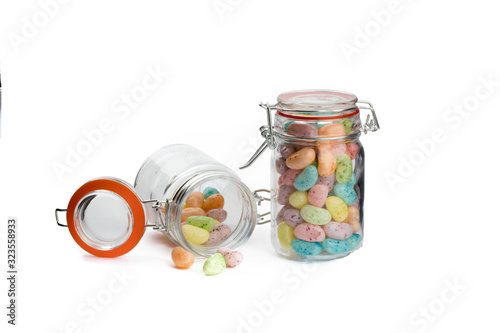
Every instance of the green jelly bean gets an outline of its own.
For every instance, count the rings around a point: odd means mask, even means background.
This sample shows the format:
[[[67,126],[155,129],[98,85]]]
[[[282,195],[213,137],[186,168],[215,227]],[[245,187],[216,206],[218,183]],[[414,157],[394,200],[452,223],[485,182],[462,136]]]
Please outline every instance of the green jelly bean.
[[[214,227],[216,223],[215,224],[215,220],[209,217],[201,216],[191,216],[186,220],[186,224],[194,226],[200,228],[204,229],[210,232]]]
[[[335,171],[337,183],[343,184],[348,182],[351,178],[353,173],[352,162],[350,158],[347,154],[342,154],[338,156],[337,157],[337,164],[336,173]]]
[[[303,219],[307,222],[317,225],[324,225],[330,222],[332,218],[332,217],[329,211],[325,209],[316,207],[311,205],[306,205],[301,209],[300,213]]]
[[[226,267],[226,265],[225,260],[223,255],[219,253],[215,253],[206,260],[203,266],[203,271],[205,275],[210,276],[217,275],[223,272]]]

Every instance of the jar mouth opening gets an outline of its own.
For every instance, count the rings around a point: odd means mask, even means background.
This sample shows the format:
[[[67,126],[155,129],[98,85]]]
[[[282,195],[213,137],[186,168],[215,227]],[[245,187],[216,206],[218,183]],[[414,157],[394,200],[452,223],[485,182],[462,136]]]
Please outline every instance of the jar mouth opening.
[[[207,257],[217,252],[218,248],[224,246],[235,250],[246,242],[253,232],[257,221],[257,207],[252,193],[245,184],[235,177],[231,177],[226,173],[216,173],[212,172],[208,174],[199,174],[194,177],[182,185],[172,199],[172,202],[177,202],[178,204],[172,207],[167,235],[171,235],[174,241],[179,245],[196,254],[203,257]],[[232,229],[230,236],[219,242],[208,245],[197,245],[189,242],[184,235],[181,226],[181,217],[183,206],[188,196],[194,191],[199,191],[202,186],[206,185],[214,187],[213,182],[219,179],[223,179],[231,184],[229,190],[234,196],[224,195],[224,190],[220,190],[226,200],[224,208],[228,213],[227,220],[221,223],[230,225]],[[231,207],[231,202],[239,204],[240,209]],[[177,223],[177,227],[173,226]],[[241,198],[241,201],[236,200]]]
[[[299,90],[295,91],[291,91],[280,94],[277,99],[278,103],[275,106],[277,110],[288,114],[291,113],[303,113],[330,112],[339,113],[356,109],[356,103],[358,99],[354,94],[346,92],[334,90]]]

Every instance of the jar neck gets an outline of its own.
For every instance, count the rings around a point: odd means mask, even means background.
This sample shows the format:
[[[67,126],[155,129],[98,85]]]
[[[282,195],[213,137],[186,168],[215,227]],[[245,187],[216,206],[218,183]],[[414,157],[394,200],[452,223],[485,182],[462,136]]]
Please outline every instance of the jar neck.
[[[182,229],[181,220],[182,210],[187,198],[191,193],[200,189],[202,185],[218,179],[223,179],[235,186],[242,197],[243,206],[240,219],[244,216],[249,216],[250,224],[244,221],[240,221],[234,230],[230,240],[223,245],[233,249],[237,248],[247,241],[254,229],[257,219],[257,208],[253,194],[232,170],[228,170],[210,169],[194,174],[178,187],[171,199],[167,200],[166,209],[162,211],[163,216],[160,219],[163,224],[160,229],[176,244],[200,256],[206,257],[216,252],[219,246],[199,245],[192,244],[185,239]]]

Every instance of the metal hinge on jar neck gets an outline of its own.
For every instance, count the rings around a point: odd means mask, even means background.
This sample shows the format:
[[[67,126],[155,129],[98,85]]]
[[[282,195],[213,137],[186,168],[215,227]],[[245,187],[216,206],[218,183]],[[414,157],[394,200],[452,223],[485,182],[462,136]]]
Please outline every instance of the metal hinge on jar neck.
[[[243,165],[238,169],[243,169],[251,166],[260,155],[268,148],[272,150],[276,149],[277,145],[272,122],[271,110],[277,110],[276,105],[270,105],[270,104],[262,102],[258,105],[266,110],[267,121],[267,125],[260,127],[260,131],[265,140],[251,158]],[[368,101],[363,100],[356,103],[357,109],[365,109],[371,111],[371,115],[368,113],[365,123],[362,125],[360,130],[365,134],[377,131],[380,127],[373,105]],[[338,137],[334,138],[315,138],[309,140],[324,140],[341,139],[345,137]],[[304,112],[310,112],[310,110],[288,110],[279,108],[283,111]],[[337,112],[341,112],[345,110],[337,110]],[[303,140],[305,138],[297,138]],[[347,135],[345,138],[348,139]]]
[[[259,192],[265,192],[270,194],[270,190],[264,189],[261,189],[257,190],[252,193],[258,205],[261,206],[261,203],[264,201],[270,201],[270,198],[267,198],[260,195]],[[271,220],[270,219],[264,220],[264,217],[271,214],[269,213],[271,212],[267,212],[263,214],[258,214],[258,220],[257,224],[262,225],[260,224],[265,224],[271,222]]]
[[[155,230],[161,230],[165,229],[161,224],[161,216],[160,209],[164,211],[168,210],[169,204],[170,204],[169,200],[168,200],[164,202],[153,199],[154,200],[141,200],[142,205],[146,205],[151,204],[151,207],[156,210],[157,214],[157,216],[155,224],[146,224],[145,227],[151,227]],[[68,225],[66,224],[62,224],[59,220],[59,213],[63,212],[67,212],[67,209],[61,209],[57,208],[56,210],[55,208],[55,216],[57,225],[61,227],[68,227]]]
[[[374,109],[372,104],[368,101],[358,101],[357,104],[366,104],[369,106],[357,105],[359,109],[366,109],[371,111],[371,116],[372,114],[373,119],[370,119],[370,114],[368,114],[366,119],[365,124],[362,125],[362,130],[366,135],[368,131],[374,132],[380,129],[380,125],[379,125],[375,110]]]

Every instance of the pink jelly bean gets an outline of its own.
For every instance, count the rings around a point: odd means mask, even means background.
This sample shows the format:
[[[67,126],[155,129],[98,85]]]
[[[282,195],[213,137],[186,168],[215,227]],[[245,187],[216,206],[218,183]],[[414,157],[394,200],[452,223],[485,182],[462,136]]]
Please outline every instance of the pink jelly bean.
[[[355,159],[358,153],[359,149],[359,148],[358,144],[354,143],[351,142],[346,145],[347,150],[346,153],[351,159],[351,160]]]
[[[305,241],[312,242],[322,242],[326,237],[325,231],[321,226],[308,223],[302,223],[295,228],[294,233],[297,238]]]
[[[340,144],[333,144],[330,150],[331,150],[334,156],[336,157],[340,155],[345,154],[347,150],[347,148],[346,144],[342,144],[344,143]]]
[[[311,205],[318,207],[323,207],[327,198],[329,190],[329,189],[328,185],[322,184],[316,184],[309,190],[308,195],[308,200]]]
[[[281,175],[278,181],[279,186],[280,185],[283,184],[285,185],[292,186],[294,185],[294,182],[297,177],[302,171],[303,170],[301,170],[287,169],[284,174]]]

